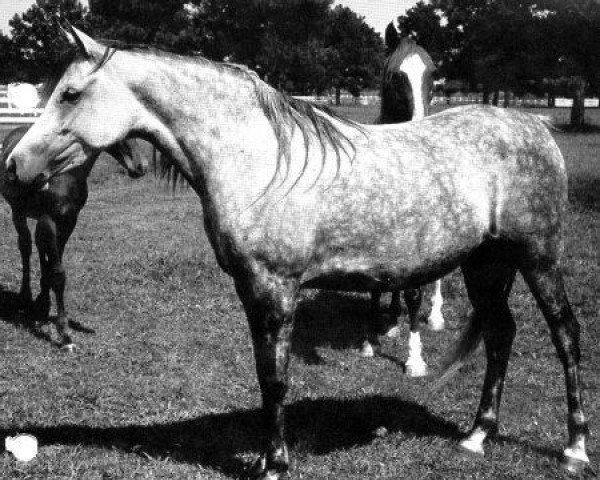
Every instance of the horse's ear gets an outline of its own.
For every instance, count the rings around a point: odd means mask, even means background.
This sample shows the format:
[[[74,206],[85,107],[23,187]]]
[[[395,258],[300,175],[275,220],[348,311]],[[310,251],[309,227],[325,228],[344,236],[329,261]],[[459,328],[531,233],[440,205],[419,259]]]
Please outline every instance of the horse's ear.
[[[392,21],[390,22],[386,28],[385,33],[385,43],[388,50],[390,52],[394,51],[400,43],[400,37],[398,32]]]
[[[78,54],[84,58],[88,59],[96,56],[99,57],[103,56],[104,49],[100,44],[84,33],[71,25],[66,19],[61,19],[54,17],[55,22],[64,37],[71,46],[75,48]]]

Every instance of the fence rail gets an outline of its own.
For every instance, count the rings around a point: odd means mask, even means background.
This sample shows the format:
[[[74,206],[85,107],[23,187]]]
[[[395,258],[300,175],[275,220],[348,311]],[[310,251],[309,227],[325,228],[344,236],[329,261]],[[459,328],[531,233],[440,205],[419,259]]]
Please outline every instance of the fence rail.
[[[0,124],[24,124],[33,123],[37,117],[41,115],[43,109],[39,108],[29,108],[25,109],[17,107],[10,102],[8,98],[8,89],[6,85],[0,85]]]

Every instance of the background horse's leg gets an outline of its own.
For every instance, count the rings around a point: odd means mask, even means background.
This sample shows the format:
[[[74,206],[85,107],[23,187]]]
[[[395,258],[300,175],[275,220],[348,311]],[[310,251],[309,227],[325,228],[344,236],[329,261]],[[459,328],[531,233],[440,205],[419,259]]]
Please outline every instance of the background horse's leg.
[[[54,291],[57,298],[62,297],[66,279],[64,269],[61,262],[61,257],[58,244],[58,235],[56,223],[49,215],[44,215],[38,221],[35,235],[36,243],[40,257],[41,277],[40,285],[41,291],[36,302],[36,314],[40,317],[42,321],[47,321],[50,309],[50,289]],[[66,319],[63,303],[62,312],[58,310],[57,326],[57,330],[60,337],[60,345],[68,349],[72,348],[73,343],[68,333],[68,320]]]
[[[405,364],[406,374],[410,377],[419,377],[427,375],[427,365],[423,359],[422,354],[422,346],[419,329],[419,312],[422,301],[422,289],[408,289],[404,291],[404,296],[408,311],[410,325],[409,342],[408,341],[409,349],[408,358]]]
[[[401,291],[398,289],[392,291],[389,313],[392,321],[387,324],[389,327],[385,333],[385,336],[389,338],[396,338],[401,334],[401,330],[400,326],[398,322],[398,317],[402,314],[400,300],[400,295]]]
[[[72,350],[74,346],[73,342],[69,334],[69,321],[66,312],[64,301],[64,295],[66,283],[66,273],[62,261],[65,247],[76,225],[78,215],[62,216],[57,224],[57,243],[58,255],[57,264],[54,270],[57,274],[55,281],[52,287],[55,293],[57,309],[57,320],[56,322],[57,330],[61,338],[61,343],[64,349]]]
[[[436,331],[443,330],[445,321],[441,309],[443,305],[443,298],[441,289],[442,281],[443,280],[439,279],[435,282],[435,289],[434,294],[432,298],[432,308],[430,314],[428,318],[428,325],[431,330]]]
[[[549,262],[535,262],[535,267],[520,269],[534,296],[550,328],[552,339],[565,372],[567,396],[569,443],[564,452],[565,467],[572,473],[579,473],[590,463],[586,451],[586,438],[588,434],[588,425],[583,411],[581,392],[581,381],[579,367],[580,358],[579,335],[579,324],[573,312],[566,296],[562,275],[557,264],[544,268]]]
[[[22,281],[20,289],[19,298],[20,306],[25,308],[31,305],[32,301],[32,296],[30,276],[30,260],[32,252],[32,240],[31,233],[28,227],[26,217],[24,213],[13,207],[12,214],[12,220],[18,235],[18,245],[21,257],[22,265]]]
[[[55,235],[54,230],[55,226],[50,218],[46,216],[40,218],[37,223],[35,231],[35,241],[38,252],[40,263],[40,292],[34,303],[34,313],[36,317],[36,321],[47,323],[50,310],[50,281],[49,262],[47,252],[49,248],[48,244],[52,242]]]
[[[512,344],[516,331],[516,326],[508,305],[508,298],[517,269],[506,262],[490,246],[484,247],[482,251],[477,252],[462,268],[469,297],[474,309],[471,319],[478,327],[472,330],[483,336],[486,351],[487,365],[480,403],[473,427],[469,435],[461,442],[461,446],[467,450],[479,454],[484,454],[483,442],[488,436],[496,433],[498,429],[499,407]]]
[[[294,315],[297,301],[298,283],[295,279],[285,279],[266,272],[261,272],[260,278],[235,278],[236,289],[246,312],[252,336],[257,374],[262,395],[263,409],[263,418],[266,436],[263,452],[254,466],[252,475],[262,479],[276,479],[289,468],[289,458],[284,436],[284,413],[283,402],[289,385],[288,372],[289,354]]]
[[[374,356],[375,350],[379,345],[378,335],[381,322],[380,300],[381,296],[381,292],[377,290],[373,290],[371,293],[371,307],[370,311],[371,315],[367,320],[362,322],[363,334],[363,341],[361,346],[360,355],[364,357],[370,358]]]

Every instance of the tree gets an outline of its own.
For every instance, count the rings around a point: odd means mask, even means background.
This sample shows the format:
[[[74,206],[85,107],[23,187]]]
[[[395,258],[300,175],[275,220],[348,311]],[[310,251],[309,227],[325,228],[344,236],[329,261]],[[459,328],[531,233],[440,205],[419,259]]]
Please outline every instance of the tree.
[[[22,64],[19,60],[19,56],[13,43],[10,38],[0,33],[0,84],[12,83],[23,79],[26,75],[22,71]]]
[[[90,13],[86,20],[93,33],[96,37],[136,44],[154,45],[184,53],[195,50],[197,39],[190,39],[189,25],[193,12],[184,6],[188,3],[182,0],[90,0]]]
[[[383,63],[385,49],[381,37],[370,27],[365,23],[363,18],[359,16],[349,8],[339,5],[329,12],[324,38],[325,47],[337,50],[338,54],[336,63],[330,65],[332,82],[336,89],[336,102],[339,103],[339,94],[342,87],[348,88],[354,96],[358,96],[363,88],[371,88],[378,84]]]
[[[556,76],[568,77],[570,93],[573,100],[570,123],[572,128],[581,128],[585,121],[585,91],[589,88],[597,94],[600,94],[600,2],[596,0],[571,0],[565,1],[548,0],[540,2],[540,8],[544,9],[549,26],[553,34],[554,44],[559,56],[555,70]]]
[[[56,27],[50,20],[51,15],[58,15],[66,19],[74,25],[81,26],[84,22],[84,18],[87,11],[78,0],[38,0],[22,15],[15,15],[9,22],[11,29],[13,47],[17,53],[17,64],[15,68],[20,81],[26,81],[32,83],[38,83],[48,76],[52,76],[63,63],[66,48],[66,44],[58,33]]]
[[[431,3],[426,3],[419,1],[416,5],[407,11],[405,15],[398,17],[399,32],[401,36],[407,36],[412,38],[430,54],[435,64],[440,65],[446,63],[450,60],[452,49],[448,48],[451,43],[451,38],[449,38],[450,30],[444,26],[444,18],[441,10]]]

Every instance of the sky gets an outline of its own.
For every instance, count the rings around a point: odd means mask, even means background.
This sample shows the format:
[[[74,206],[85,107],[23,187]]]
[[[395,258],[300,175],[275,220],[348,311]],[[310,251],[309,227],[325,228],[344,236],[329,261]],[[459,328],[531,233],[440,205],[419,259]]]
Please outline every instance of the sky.
[[[382,35],[389,21],[395,21],[398,16],[404,13],[407,9],[416,4],[417,0],[336,0],[335,4],[341,4],[350,8],[360,15],[365,17],[366,22]],[[8,21],[13,17],[15,13],[21,13],[29,8],[34,0],[0,0],[0,29],[5,34],[9,34],[9,30]],[[81,3],[87,6],[88,0],[81,0]]]
[[[358,14],[364,17],[366,22],[378,32],[383,34],[387,25],[392,21],[396,24],[397,17],[405,13],[405,11],[416,4],[418,0],[336,0],[335,4],[340,4],[349,7]]]

